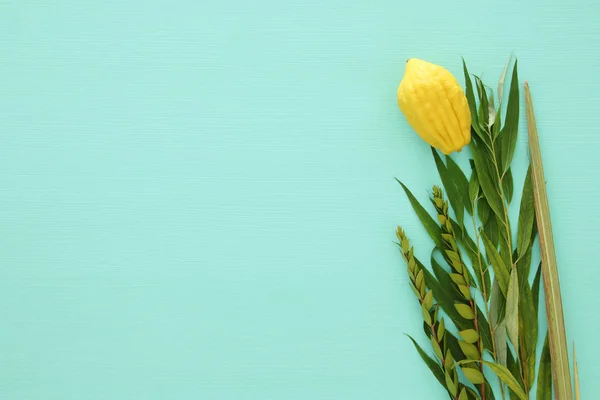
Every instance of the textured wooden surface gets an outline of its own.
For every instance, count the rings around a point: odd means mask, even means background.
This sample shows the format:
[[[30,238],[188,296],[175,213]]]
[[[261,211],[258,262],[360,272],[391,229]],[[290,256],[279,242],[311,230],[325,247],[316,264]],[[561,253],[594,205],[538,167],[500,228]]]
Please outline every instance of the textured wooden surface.
[[[0,6],[0,398],[9,400],[180,399],[436,399],[445,397],[403,333],[410,333],[423,343],[419,309],[413,300],[402,261],[393,242],[395,224],[402,223],[416,246],[417,256],[427,260],[430,243],[393,177],[401,178],[422,201],[433,183],[438,183],[428,148],[409,128],[396,106],[395,94],[407,57],[419,57],[443,65],[460,76],[461,57],[493,87],[511,51],[519,58],[519,76],[529,81],[533,92],[554,229],[568,337],[577,344],[582,397],[591,400],[600,389],[598,321],[600,273],[598,257],[598,191],[600,104],[600,5],[597,1],[413,2],[323,2],[112,0],[3,0]],[[521,188],[525,172],[526,124],[522,117],[515,172],[515,188]]]

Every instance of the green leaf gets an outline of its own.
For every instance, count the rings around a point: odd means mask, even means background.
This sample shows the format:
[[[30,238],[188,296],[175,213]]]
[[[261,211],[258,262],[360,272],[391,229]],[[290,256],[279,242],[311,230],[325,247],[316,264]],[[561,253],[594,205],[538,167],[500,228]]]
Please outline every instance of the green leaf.
[[[477,205],[477,213],[480,221],[482,225],[485,225],[492,214],[492,211],[487,200],[483,197],[482,197],[478,200]]]
[[[490,322],[493,327],[495,327],[493,339],[495,343],[496,355],[498,363],[504,366],[507,366],[507,353],[508,349],[507,342],[506,326],[505,317],[506,301],[500,290],[497,280],[495,279],[492,287],[490,303]]]
[[[494,280],[491,291],[490,310],[490,319],[493,327],[495,326],[505,319],[506,307],[506,298],[502,293],[499,286],[498,282],[496,278]]]
[[[511,272],[506,298],[506,327],[508,336],[516,351],[519,352],[519,317],[518,313],[519,309],[519,288],[517,271],[513,268]]]
[[[478,287],[481,291],[485,287],[485,292],[489,297],[490,289],[490,275],[486,265],[485,264],[485,260],[483,254],[479,254],[478,246],[473,240],[468,233],[465,232],[453,222],[453,228],[457,236],[459,241],[464,247],[473,267],[475,277],[477,281]]]
[[[508,70],[508,68],[512,59],[512,54],[511,56],[507,62],[498,82],[498,94],[499,102],[500,106],[502,104],[503,96],[504,82],[506,74]]]
[[[484,86],[481,80],[478,76],[474,76],[476,84],[476,87],[480,105],[478,113],[479,124],[483,132],[489,133],[489,110],[488,97]]]
[[[522,377],[521,368],[518,358],[514,358],[512,352],[509,350],[507,354],[507,368],[515,378],[522,389],[524,389],[524,385]],[[511,392],[511,399],[517,398],[516,394]]]
[[[474,127],[477,134],[480,135],[479,131],[477,115],[477,108],[471,78],[469,73],[464,58],[463,60],[463,67],[465,82],[465,93],[469,107],[472,121],[471,124]]]
[[[536,272],[532,286],[532,301],[534,305],[535,310],[535,314],[538,315],[538,302],[540,289],[541,267],[541,263],[540,263]]]
[[[532,240],[531,236],[533,230],[535,213],[532,182],[531,179],[531,165],[528,169],[524,184],[523,189],[518,222],[517,245],[517,251],[519,256],[522,257],[531,246],[530,245]]]
[[[494,213],[502,220],[504,219],[502,200],[500,196],[497,179],[491,178],[496,175],[491,172],[489,164],[491,162],[487,160],[485,154],[472,142],[470,146],[473,156],[479,182],[486,199]]]
[[[501,121],[502,109],[501,105],[500,105],[495,115],[495,118],[493,122],[492,129],[492,137],[494,141],[496,140],[500,132],[501,128]]]
[[[461,349],[467,358],[467,359],[474,360],[478,360],[481,358],[481,354],[476,346],[470,343],[461,340],[458,342]]]
[[[431,315],[430,315],[428,310],[425,306],[425,304],[422,304],[422,315],[425,323],[430,326],[432,325]]]
[[[471,300],[471,295],[469,286],[462,285],[458,285],[458,288],[460,292],[466,300]]]
[[[473,329],[467,329],[459,332],[459,334],[463,339],[466,342],[470,344],[475,343],[479,340],[479,334]]]
[[[507,364],[507,348],[508,350],[507,340],[506,325],[505,320],[498,324],[494,333],[494,337],[496,346],[496,354],[498,363],[504,366],[508,365]]]
[[[437,356],[439,360],[442,360],[443,358],[442,351],[438,343],[433,336],[430,339],[432,347],[436,356]]]
[[[525,367],[525,377],[527,382],[534,382],[535,378],[535,371],[536,355],[538,332],[538,315],[534,305],[532,293],[528,281],[520,287],[519,306],[519,331],[521,346],[521,362]]]
[[[455,221],[451,220],[453,229],[459,242],[463,245],[470,260],[473,266],[478,284],[478,288],[482,289],[481,274],[481,267],[479,264],[478,247],[468,233]],[[489,286],[489,273],[487,273],[487,269],[485,269],[484,278],[485,283]],[[473,277],[468,269],[467,270],[469,282],[473,283]],[[487,288],[485,293],[489,293],[489,288]]]
[[[486,379],[485,385],[486,395],[486,400],[495,400],[494,394],[490,384],[489,385],[489,381]],[[479,398],[475,397],[474,400],[476,400]]]
[[[493,348],[492,337],[491,339],[490,328],[486,316],[477,305],[475,305],[479,326],[479,330],[480,338],[483,344],[484,348],[491,352]],[[458,328],[461,329],[463,328]]]
[[[486,222],[483,227],[484,231],[490,240],[493,244],[496,249],[500,242],[500,231],[498,223],[497,218],[494,214],[491,214]]]
[[[474,317],[473,311],[469,305],[460,303],[456,303],[454,306],[458,313],[464,318],[470,320],[472,320]]]
[[[437,336],[440,340],[444,337],[445,331],[445,324],[443,316],[440,320],[440,321],[437,328]]]
[[[469,387],[466,387],[469,396],[469,400],[479,400],[480,398],[479,394]],[[489,400],[494,400],[493,398],[493,394],[489,397]],[[488,397],[486,397],[486,400],[488,399]]]
[[[423,300],[423,304],[424,306],[427,310],[431,309],[431,308],[433,304],[433,291],[431,290],[429,290],[426,294]]]
[[[462,368],[463,373],[464,373],[466,378],[472,383],[476,385],[483,383],[484,383],[484,378],[480,371],[474,368]]]
[[[481,236],[486,250],[486,254],[490,262],[502,293],[502,294],[506,296],[508,289],[509,281],[510,277],[509,273],[509,269],[492,243],[483,230],[481,232]]]
[[[507,201],[507,203],[510,203],[512,199],[513,195],[514,184],[511,169],[509,168],[502,179],[502,183],[503,193]]]
[[[437,150],[432,146],[431,149],[438,172],[441,179],[449,201],[456,216],[457,222],[462,223],[464,216],[464,212],[463,195],[459,192],[455,182],[456,177],[453,175],[443,162],[439,155]]]
[[[457,324],[462,325],[468,322],[462,318],[455,309],[454,304],[459,298],[454,290],[452,281],[448,274],[439,264],[435,259],[432,253],[431,262],[432,269],[436,275],[431,274],[419,261],[418,263],[422,268],[427,286],[434,292],[439,305],[440,305],[449,317]]]
[[[452,378],[450,376],[448,372],[446,372],[445,375],[445,381],[447,390],[453,395],[451,396],[456,396],[457,392],[457,386],[454,382]]]
[[[532,249],[530,246],[525,253],[518,261],[516,266],[519,278],[520,285],[523,286],[526,282],[527,284],[529,275],[531,263],[532,255]]]
[[[467,392],[465,388],[466,387],[463,387],[459,395],[458,400],[468,400]]]
[[[409,335],[406,335],[409,337],[422,359],[429,368],[430,370],[440,383],[445,388],[445,380],[443,371],[441,366],[435,360],[428,356],[415,340]]]
[[[461,349],[459,344],[459,340],[452,334],[448,331],[446,331],[445,342],[444,344],[451,353],[453,358],[456,360],[461,360],[465,359],[465,356]]]
[[[504,172],[508,170],[512,161],[517,139],[519,115],[519,88],[517,68],[517,60],[515,60],[512,75],[504,127],[501,134],[501,167]]]
[[[476,170],[472,170],[471,176],[468,184],[469,202],[471,206],[475,205],[480,189],[479,182],[477,175]]]
[[[488,126],[489,124],[492,128],[497,115],[498,114],[495,106],[493,90],[490,87],[490,92],[488,96],[488,115],[489,113]],[[494,137],[492,133],[492,142]]]
[[[480,361],[490,368],[516,395],[522,400],[528,400],[528,397],[519,384],[517,380],[509,370],[505,367],[501,365],[492,362],[484,361]]]
[[[548,339],[548,335],[546,335],[541,355],[539,368],[538,369],[536,400],[552,400],[552,374],[551,359],[549,343]]]
[[[443,249],[444,247],[443,243],[441,240],[441,229],[437,223],[418,201],[406,186],[400,181],[397,178],[396,181],[401,185],[405,192],[412,206],[418,217],[435,244],[437,248]]]
[[[469,202],[468,196],[469,182],[466,177],[463,171],[457,163],[448,155],[446,155],[446,159],[447,173],[451,176],[455,186],[457,190],[457,194],[462,197],[462,201],[468,213],[472,216],[473,210],[472,203]]]
[[[454,273],[450,273],[449,275],[453,282],[457,285],[466,285],[466,282],[464,277],[462,274]]]

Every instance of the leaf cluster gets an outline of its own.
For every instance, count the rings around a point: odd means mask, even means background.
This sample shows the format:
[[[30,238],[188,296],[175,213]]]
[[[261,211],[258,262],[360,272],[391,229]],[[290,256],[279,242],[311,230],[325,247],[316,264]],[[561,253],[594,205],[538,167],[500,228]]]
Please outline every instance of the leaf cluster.
[[[517,141],[519,114],[519,87],[516,59],[512,66],[507,99],[503,98],[504,81],[510,62],[506,66],[498,84],[497,107],[493,90],[485,86],[479,77],[471,75],[463,61],[467,97],[472,119],[472,140],[469,146],[470,152],[468,176],[451,156],[442,156],[432,147],[433,158],[443,186],[433,186],[428,208],[422,205],[407,187],[399,181],[414,210],[434,244],[428,266],[416,258],[406,233],[399,227],[396,233],[402,254],[407,264],[411,285],[422,309],[424,330],[432,349],[432,355],[410,337],[421,357],[451,398],[457,400],[506,398],[525,400],[531,398],[533,385],[537,382],[536,399],[541,400],[552,399],[551,361],[547,334],[543,335],[538,325],[540,280],[540,266],[531,280],[532,248],[537,234],[531,173],[528,168],[524,182],[517,221],[510,221],[509,214],[514,188],[511,165]],[[541,354],[536,354],[539,336],[546,336]],[[516,222],[516,236],[510,227]],[[489,380],[497,377],[498,384]]]

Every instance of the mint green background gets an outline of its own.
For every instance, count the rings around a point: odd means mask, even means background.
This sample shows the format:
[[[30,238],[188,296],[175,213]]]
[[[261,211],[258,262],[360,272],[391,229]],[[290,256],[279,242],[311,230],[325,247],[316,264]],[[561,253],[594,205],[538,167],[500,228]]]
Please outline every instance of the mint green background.
[[[599,341],[598,196],[600,101],[600,4],[596,1],[465,2],[343,1],[277,2],[273,1],[5,0],[0,5],[0,398],[8,400],[177,399],[444,399],[444,394],[403,334],[413,334],[423,343],[419,312],[406,281],[405,268],[393,243],[395,225],[402,222],[415,243],[419,257],[427,258],[430,244],[393,178],[401,177],[423,201],[437,179],[428,147],[410,130],[396,105],[395,92],[408,57],[419,57],[445,66],[460,77],[460,57],[493,88],[510,53],[518,55],[521,77],[530,80],[537,111],[555,231],[569,339],[577,343],[583,399],[592,399],[600,389]],[[515,160],[516,193],[522,184],[526,158],[523,128]]]

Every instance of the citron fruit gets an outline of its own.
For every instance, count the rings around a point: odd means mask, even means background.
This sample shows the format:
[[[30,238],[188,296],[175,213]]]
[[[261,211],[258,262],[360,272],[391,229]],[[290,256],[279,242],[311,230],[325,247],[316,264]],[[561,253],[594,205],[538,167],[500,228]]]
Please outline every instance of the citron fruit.
[[[412,58],[407,61],[404,76],[397,90],[398,104],[410,125],[424,141],[446,154],[460,150],[471,141],[471,117],[468,103],[463,90],[456,79],[449,71],[442,67],[419,59]]]

